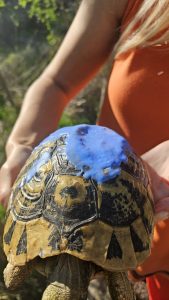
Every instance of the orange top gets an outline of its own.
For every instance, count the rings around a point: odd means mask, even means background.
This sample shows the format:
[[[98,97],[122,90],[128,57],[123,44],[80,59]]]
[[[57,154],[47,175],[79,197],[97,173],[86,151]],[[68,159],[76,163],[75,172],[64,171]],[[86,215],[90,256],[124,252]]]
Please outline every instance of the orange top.
[[[169,55],[169,45],[162,45],[160,46],[155,46],[147,47],[130,51],[126,54],[120,55],[120,57],[114,61],[113,67],[108,86],[107,97],[103,105],[103,108],[100,117],[99,124],[111,128],[124,135],[140,155],[161,142],[169,139]],[[136,12],[141,4],[142,0],[133,1],[129,0],[127,8],[122,21],[122,32],[129,21]]]

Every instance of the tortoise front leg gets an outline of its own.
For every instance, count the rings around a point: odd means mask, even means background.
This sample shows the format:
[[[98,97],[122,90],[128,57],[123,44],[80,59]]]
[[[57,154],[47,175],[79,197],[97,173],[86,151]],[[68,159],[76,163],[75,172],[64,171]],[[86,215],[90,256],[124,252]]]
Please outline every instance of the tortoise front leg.
[[[127,300],[136,300],[136,299],[133,286],[132,285],[127,276],[127,273],[125,272],[106,272],[108,280],[108,285],[110,294],[113,300],[122,300],[120,299]]]
[[[30,271],[27,265],[21,266],[15,266],[9,263],[8,263],[4,271],[4,280],[6,287],[12,290],[14,290],[22,285],[22,284],[28,275],[29,275]]]
[[[89,283],[93,270],[93,266],[90,262],[83,261],[77,258],[67,254],[61,254],[55,258],[55,264],[52,269],[48,276],[48,280],[49,284],[43,294],[42,300],[86,300],[87,298],[88,287]],[[51,270],[51,265],[50,268]]]

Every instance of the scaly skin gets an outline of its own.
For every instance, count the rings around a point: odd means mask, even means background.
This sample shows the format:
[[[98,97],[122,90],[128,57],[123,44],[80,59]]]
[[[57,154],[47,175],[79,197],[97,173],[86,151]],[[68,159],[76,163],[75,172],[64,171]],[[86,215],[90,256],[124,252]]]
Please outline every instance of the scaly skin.
[[[49,268],[48,271],[49,276],[48,278],[49,284],[43,294],[42,300],[81,300],[86,300],[87,298],[88,287],[91,276],[94,271],[94,265],[89,262],[83,261],[75,257],[71,256],[67,254],[63,254],[55,257],[55,267],[53,264],[53,270],[49,271]]]
[[[12,290],[14,290],[22,285],[22,284],[28,275],[29,274],[29,270],[27,265],[25,266],[13,266],[12,264],[8,263],[4,271],[4,280],[6,287]]]
[[[62,254],[57,256],[56,256],[45,259],[36,259],[30,263],[25,266],[14,266],[9,263],[4,271],[4,279],[6,287],[13,290],[21,286],[24,281],[29,274],[32,268],[34,268],[48,278],[48,285],[43,294],[42,300],[87,300],[88,286],[91,278],[97,272],[103,271],[108,281],[108,283],[110,294],[113,300],[136,300],[135,296],[134,291],[130,282],[129,281],[125,272],[111,272],[105,271],[98,267],[94,264],[86,261],[81,260],[75,257],[68,254]]]
[[[133,287],[128,278],[126,272],[107,272],[108,283],[109,289],[110,294],[113,300],[136,300],[136,299]]]

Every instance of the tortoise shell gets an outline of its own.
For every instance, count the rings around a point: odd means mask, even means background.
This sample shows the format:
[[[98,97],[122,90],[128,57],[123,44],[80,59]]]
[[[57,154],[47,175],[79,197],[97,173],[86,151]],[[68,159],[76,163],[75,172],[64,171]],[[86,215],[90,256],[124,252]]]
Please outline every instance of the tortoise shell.
[[[56,131],[35,148],[15,182],[10,198],[4,234],[4,249],[8,259],[13,265],[22,265],[38,256],[44,258],[64,253],[68,253],[84,260],[91,261],[109,271],[133,269],[149,255],[153,228],[154,212],[152,202],[152,196],[147,173],[142,161],[134,152],[125,139],[111,130],[104,127],[93,125],[81,125],[64,128]]]

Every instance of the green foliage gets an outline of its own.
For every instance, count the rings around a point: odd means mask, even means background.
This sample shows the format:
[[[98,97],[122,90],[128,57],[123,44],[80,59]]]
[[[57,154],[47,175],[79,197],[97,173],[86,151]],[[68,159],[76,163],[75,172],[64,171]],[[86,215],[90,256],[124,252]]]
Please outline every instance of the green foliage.
[[[28,8],[29,16],[31,17],[35,16],[41,23],[45,24],[48,30],[51,30],[52,23],[56,21],[57,17],[57,1],[53,0],[18,0],[18,4],[22,7],[24,8]]]
[[[79,2],[78,0],[73,1],[67,0],[68,1],[62,0],[18,0],[18,8],[20,7],[24,8],[28,12],[28,16],[37,20],[38,24],[42,24],[47,31],[47,39],[49,43],[51,45],[55,43],[55,37],[56,33],[65,33],[67,29],[70,22]]]
[[[5,158],[4,148],[4,144],[8,137],[12,127],[16,119],[18,114],[18,110],[5,102],[2,95],[0,93],[0,133],[1,137],[0,142],[0,164],[1,162],[1,165]]]
[[[1,40],[0,47],[0,55],[5,57],[9,53],[14,51],[18,51],[22,48],[24,48],[27,43],[36,42],[46,42],[47,35],[47,31],[45,27],[42,23],[38,23],[34,17],[30,19],[26,10],[21,7],[17,6],[17,0],[5,0],[5,6],[0,7],[0,42]]]
[[[8,50],[21,48],[20,47],[24,47],[29,40],[34,43],[45,41],[51,45],[54,45],[57,40],[58,35],[60,36],[65,34],[75,12],[79,3],[79,0],[12,0],[14,1],[8,0],[4,1],[0,0],[0,41],[1,39],[0,48],[1,53],[5,48],[5,55]]]
[[[5,217],[5,209],[0,203],[0,222],[4,222],[3,221]]]
[[[59,123],[59,128],[63,127],[76,125],[79,124],[88,124],[90,123],[88,118],[86,116],[86,118],[84,117],[80,118],[77,116],[73,118],[70,116],[65,112],[66,113],[63,113],[62,117]]]
[[[0,7],[4,7],[5,5],[5,4],[4,0],[0,0]]]
[[[17,117],[24,94],[30,84],[37,78],[56,51],[71,21],[77,7],[79,0],[4,0],[0,0],[0,86],[0,133],[1,137],[0,142],[0,163],[1,165],[5,157],[4,154],[4,147],[6,140]]]

